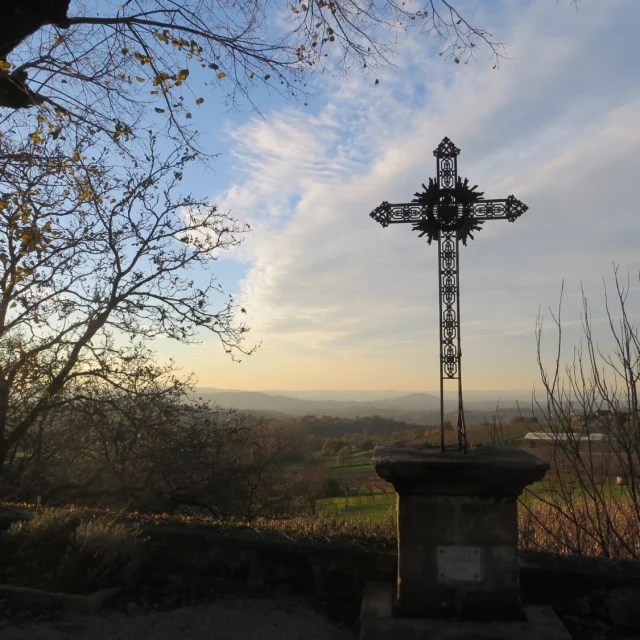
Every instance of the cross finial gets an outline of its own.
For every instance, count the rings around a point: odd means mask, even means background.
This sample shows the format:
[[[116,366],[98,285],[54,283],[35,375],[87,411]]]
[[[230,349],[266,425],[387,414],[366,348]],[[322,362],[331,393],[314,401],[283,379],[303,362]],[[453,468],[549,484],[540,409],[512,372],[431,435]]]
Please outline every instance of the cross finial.
[[[457,157],[459,155],[460,151],[451,141],[448,137],[445,137],[439,145],[434,151],[433,154],[435,157],[440,159]]]

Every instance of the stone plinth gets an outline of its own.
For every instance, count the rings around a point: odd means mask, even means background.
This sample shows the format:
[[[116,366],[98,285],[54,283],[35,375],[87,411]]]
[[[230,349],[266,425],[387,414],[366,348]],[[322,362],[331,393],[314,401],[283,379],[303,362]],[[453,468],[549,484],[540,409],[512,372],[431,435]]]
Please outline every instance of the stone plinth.
[[[360,640],[544,640],[571,640],[571,637],[561,621],[550,607],[540,606],[530,606],[526,608],[524,619],[517,621],[467,621],[416,618],[398,618],[392,616],[392,585],[388,583],[375,583],[371,582],[364,585],[360,621]]]
[[[547,463],[522,450],[503,448],[484,448],[472,450],[464,454],[456,451],[442,453],[437,449],[420,446],[379,447],[374,451],[374,464],[377,474],[394,485],[398,496],[398,574],[394,616],[419,618],[436,617],[465,619],[516,620],[524,617],[519,591],[517,557],[517,498],[526,486],[543,478],[549,467]]]

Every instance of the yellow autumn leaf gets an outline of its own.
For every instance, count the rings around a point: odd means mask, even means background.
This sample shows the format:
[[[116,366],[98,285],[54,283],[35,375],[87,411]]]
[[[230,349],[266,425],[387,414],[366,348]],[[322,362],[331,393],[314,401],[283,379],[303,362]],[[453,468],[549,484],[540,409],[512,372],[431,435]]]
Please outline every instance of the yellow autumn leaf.
[[[189,75],[189,70],[185,69],[178,71],[177,78],[179,81],[183,81],[187,79]]]
[[[203,103],[204,101],[205,100],[201,97],[196,100],[196,104],[199,105]]]
[[[136,76],[136,80],[141,83],[144,82],[144,78],[139,76]]]
[[[158,86],[167,81],[171,78],[170,74],[166,72],[158,72],[154,78],[153,80],[153,84],[154,86]]]
[[[134,57],[144,65],[145,64],[150,63],[152,62],[152,58],[150,56],[142,54],[138,52],[134,52]]]
[[[217,78],[220,79],[222,79],[226,77],[226,73],[222,72],[220,72],[217,74]]]
[[[12,64],[8,61],[0,60],[0,71],[8,71],[12,68]]]
[[[36,143],[38,144],[44,142],[44,138],[42,135],[43,131],[42,129],[38,129],[34,132],[29,134],[28,137]]]

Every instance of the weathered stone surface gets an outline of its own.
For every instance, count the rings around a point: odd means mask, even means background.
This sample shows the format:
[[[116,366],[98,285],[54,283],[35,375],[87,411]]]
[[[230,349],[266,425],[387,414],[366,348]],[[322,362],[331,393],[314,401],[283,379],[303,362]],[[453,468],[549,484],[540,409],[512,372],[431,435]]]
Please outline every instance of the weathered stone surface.
[[[375,470],[379,476],[392,483],[400,495],[404,493],[421,493],[443,495],[477,495],[500,498],[509,497],[515,499],[526,486],[542,479],[550,464],[523,450],[504,447],[485,447],[471,450],[465,454],[457,451],[446,451],[442,453],[433,447],[407,445],[403,446],[377,446],[373,458]]]
[[[517,555],[518,528],[516,499],[526,485],[543,477],[549,465],[527,452],[505,448],[483,449],[466,453],[437,451],[419,446],[377,447],[374,454],[374,464],[378,474],[395,485],[398,496],[398,558],[397,599],[393,610],[399,617],[440,617],[491,620],[515,620],[525,618],[519,594]]]
[[[391,582],[371,582],[364,585],[360,617],[360,640],[536,640],[572,640],[567,630],[550,607],[527,607],[525,620],[516,622],[449,621],[438,619],[410,618],[392,617],[391,606],[393,587]]]
[[[393,592],[392,583],[388,581],[368,582],[363,586],[363,590],[360,614],[360,620],[362,621],[374,618],[388,618],[392,617],[392,608]]]

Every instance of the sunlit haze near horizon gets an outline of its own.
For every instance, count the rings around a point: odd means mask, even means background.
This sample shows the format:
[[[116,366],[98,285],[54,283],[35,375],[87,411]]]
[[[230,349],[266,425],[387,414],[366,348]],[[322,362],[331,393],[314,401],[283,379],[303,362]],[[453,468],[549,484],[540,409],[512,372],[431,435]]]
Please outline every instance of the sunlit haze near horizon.
[[[403,224],[384,229],[367,215],[384,200],[406,203],[436,171],[433,150],[446,135],[461,149],[457,170],[490,199],[514,195],[529,205],[529,211],[514,223],[489,222],[461,252],[461,302],[463,369],[467,389],[527,390],[538,384],[535,331],[538,310],[545,317],[544,352],[552,357],[555,339],[548,307],[557,307],[563,281],[566,356],[580,339],[581,284],[592,305],[592,320],[607,350],[603,301],[604,278],[611,294],[613,262],[632,280],[628,311],[637,319],[640,313],[638,183],[640,164],[640,79],[637,66],[637,27],[640,22],[640,4],[637,0],[581,1],[577,9],[569,2],[541,1],[464,3],[471,18],[510,46],[496,71],[485,50],[479,50],[476,60],[457,65],[438,56],[443,45],[417,32],[400,41],[395,67],[365,77],[355,71],[345,79],[321,75],[314,80],[308,105],[287,103],[276,96],[261,95],[262,116],[229,111],[208,98],[198,118],[205,147],[218,155],[211,172],[194,173],[187,184],[192,192],[205,195],[253,229],[239,250],[220,258],[216,268],[222,285],[248,312],[240,317],[251,327],[247,345],[261,343],[256,353],[234,364],[215,339],[203,334],[202,344],[186,347],[164,340],[156,343],[161,358],[172,357],[184,372],[195,372],[200,387],[253,390],[428,390],[438,388],[438,336],[437,249]]]

